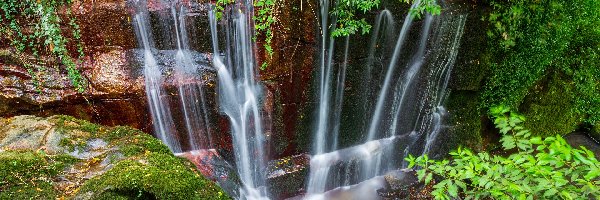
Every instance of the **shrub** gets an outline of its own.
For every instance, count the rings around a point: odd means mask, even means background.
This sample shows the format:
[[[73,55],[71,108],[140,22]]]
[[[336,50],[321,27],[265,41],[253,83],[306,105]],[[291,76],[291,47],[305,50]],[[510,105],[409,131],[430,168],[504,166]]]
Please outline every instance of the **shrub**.
[[[437,199],[448,199],[462,196],[468,199],[490,198],[495,199],[515,198],[520,199],[548,198],[577,199],[588,199],[600,197],[600,164],[592,152],[583,147],[573,149],[559,134],[555,137],[532,137],[530,131],[525,129],[521,124],[525,119],[522,115],[512,112],[506,106],[499,106],[491,109],[491,114],[497,127],[503,135],[500,141],[505,151],[514,152],[508,156],[491,155],[486,152],[477,153],[470,150],[461,148],[451,153],[452,160],[430,161],[426,155],[418,157],[409,156],[406,160],[410,163],[408,167],[422,167],[417,172],[419,179],[427,184],[436,176],[443,179],[433,186],[434,190],[431,194]]]

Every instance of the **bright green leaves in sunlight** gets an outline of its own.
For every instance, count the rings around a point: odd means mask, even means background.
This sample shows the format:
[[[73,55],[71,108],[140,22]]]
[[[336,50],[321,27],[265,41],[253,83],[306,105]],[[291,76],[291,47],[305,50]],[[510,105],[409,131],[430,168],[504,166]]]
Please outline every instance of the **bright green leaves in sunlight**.
[[[511,197],[518,199],[556,198],[563,199],[591,199],[600,197],[600,163],[592,152],[583,147],[573,149],[559,134],[555,137],[532,137],[529,131],[523,128],[522,123],[526,120],[523,116],[511,111],[505,105],[491,108],[490,113],[496,126],[503,135],[501,140],[503,148],[506,152],[514,152],[506,157],[497,155],[491,155],[486,152],[478,153],[466,148],[460,148],[450,153],[452,159],[439,161],[431,160],[425,155],[418,157],[410,155],[406,158],[410,168],[418,166],[417,174],[419,179],[427,184],[433,179],[437,180],[433,188],[432,195],[437,199],[448,199],[460,197],[466,199],[479,199],[483,198],[500,199]]]

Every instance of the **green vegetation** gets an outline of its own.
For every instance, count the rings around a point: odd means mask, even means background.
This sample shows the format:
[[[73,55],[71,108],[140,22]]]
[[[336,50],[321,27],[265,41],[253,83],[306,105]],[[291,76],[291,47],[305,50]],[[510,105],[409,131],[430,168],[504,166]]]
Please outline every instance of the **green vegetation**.
[[[0,153],[0,199],[43,199],[41,198],[53,199],[60,194],[53,187],[53,180],[59,175],[64,173],[63,170],[66,166],[73,164],[77,159],[66,155],[47,155],[42,151],[35,152],[31,151],[18,152],[12,151],[9,151]]]
[[[83,49],[80,39],[80,30],[70,9],[71,0],[4,0],[0,2],[0,32],[10,43],[14,47],[20,52],[26,52],[31,54],[36,57],[48,54],[59,60],[64,67],[55,66],[56,69],[66,70],[69,79],[74,87],[81,93],[85,87],[85,81],[78,70],[77,65],[78,59],[83,58]],[[27,61],[23,64],[38,86],[40,81],[37,77],[37,73],[43,73],[46,69],[37,63],[33,63]],[[74,57],[69,53],[68,46],[69,42],[68,37],[74,38],[78,54]],[[63,24],[68,24],[69,33],[62,32]],[[67,7],[63,16],[58,12],[64,7]]]
[[[491,23],[491,28],[487,33],[492,38],[491,45],[495,60],[490,68],[492,69],[482,94],[482,108],[486,109],[498,105],[507,105],[513,109],[533,107],[529,111],[523,110],[537,125],[531,128],[537,132],[544,129],[537,129],[556,122],[552,120],[565,120],[567,127],[555,129],[552,131],[572,131],[574,127],[581,125],[582,121],[588,124],[594,124],[600,120],[600,53],[600,2],[595,0],[575,0],[571,1],[555,0],[542,0],[538,1],[520,0],[513,1],[497,0],[491,0],[492,13],[485,18]],[[530,105],[524,102],[528,97],[537,98],[535,94],[540,94],[551,99],[546,100],[534,101],[537,105]],[[551,112],[556,112],[559,107],[565,114],[567,119],[548,117]],[[550,88],[544,88],[544,79],[552,79]],[[556,127],[546,126],[548,130]],[[546,92],[539,92],[540,88]],[[560,132],[564,134],[569,132]]]
[[[273,34],[272,25],[276,22],[275,9],[275,0],[256,0],[254,6],[258,9],[253,18],[255,21],[256,37],[264,34],[264,42],[263,46],[267,54],[270,58],[273,54],[273,50],[271,46],[272,42]],[[266,69],[268,62],[264,61],[261,65],[262,70]]]
[[[331,12],[336,18],[336,28],[331,34],[332,37],[342,37],[354,34],[360,30],[361,34],[367,34],[370,30],[371,26],[366,22],[364,18],[358,18],[358,12],[366,13],[372,9],[378,7],[380,3],[380,0],[340,0]],[[441,11],[441,7],[437,4],[435,0],[421,0],[418,5],[410,10],[413,17],[420,18],[424,13],[429,13],[433,15],[438,15]],[[415,0],[400,0],[401,2],[412,4]]]
[[[538,136],[533,137],[529,130],[525,129],[521,124],[525,120],[524,116],[511,112],[509,108],[504,106],[499,106],[491,109],[491,114],[497,127],[503,135],[501,139],[502,145],[505,151],[512,153],[506,157],[490,154],[486,152],[476,153],[471,150],[461,148],[451,153],[452,160],[435,161],[430,159],[425,155],[417,158],[410,156],[406,159],[410,163],[409,167],[419,166],[423,169],[417,170],[418,178],[428,184],[437,176],[441,180],[434,185],[432,195],[437,199],[447,199],[461,197],[472,199],[490,198],[495,199],[524,199],[547,198],[576,199],[590,199],[600,197],[600,163],[595,157],[593,153],[583,147],[573,148],[560,136],[542,138]]]

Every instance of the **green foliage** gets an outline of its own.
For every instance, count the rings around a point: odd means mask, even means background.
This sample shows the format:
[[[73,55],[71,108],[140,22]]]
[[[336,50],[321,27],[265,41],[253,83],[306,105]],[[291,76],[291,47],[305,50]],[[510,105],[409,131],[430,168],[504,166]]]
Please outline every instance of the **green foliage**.
[[[552,72],[559,72],[565,74],[568,80],[572,80],[575,88],[571,95],[575,102],[575,110],[578,114],[585,115],[586,121],[592,124],[600,119],[600,89],[598,85],[600,81],[599,69],[600,41],[600,1],[594,0],[575,0],[571,1],[555,0],[541,0],[537,1],[523,0],[508,1],[502,0],[491,0],[492,12],[485,19],[491,23],[491,29],[486,33],[490,36],[496,61],[493,61],[491,74],[482,93],[482,107],[486,109],[498,105],[507,105],[512,108],[518,108],[526,97],[534,87],[539,86],[539,81]]]
[[[124,199],[199,199],[230,199],[222,190],[213,183],[192,171],[193,166],[188,166],[184,159],[175,157],[170,154],[151,152],[147,152],[140,156],[118,162],[114,167],[104,174],[87,181],[80,190],[80,193],[93,192],[94,194],[93,199],[113,199],[117,198]]]
[[[336,15],[336,28],[331,34],[332,37],[342,37],[357,33],[359,30],[361,34],[367,34],[370,30],[371,26],[366,22],[364,18],[358,18],[358,11],[365,13],[379,6],[381,0],[340,0],[330,14]],[[437,4],[435,0],[421,0],[418,5],[410,10],[411,16],[412,17],[420,18],[423,14],[428,13],[434,15],[438,15],[441,11],[441,7]],[[405,3],[413,3],[415,0],[400,0]]]
[[[221,19],[224,13],[225,9],[226,6],[234,3],[234,0],[217,0],[215,3],[215,13],[216,19],[217,21]]]
[[[9,151],[0,153],[0,199],[32,199],[53,198],[57,196],[57,192],[53,187],[53,179],[63,172],[65,167],[73,163],[76,159],[66,155],[47,155],[42,151],[35,152],[29,151],[22,152]]]
[[[69,19],[62,19],[58,12],[63,7],[69,7],[71,0],[5,0],[0,2],[0,33],[10,41],[11,45],[16,48],[19,52],[29,52],[36,57],[46,53],[50,54],[60,61],[67,73],[69,79],[74,87],[80,92],[84,90],[85,81],[78,70],[76,64],[79,58],[83,57],[83,48],[80,41],[80,31],[75,19],[72,15],[70,8],[66,9],[66,17]],[[65,33],[63,33],[61,25],[65,20],[69,27],[70,33],[77,43],[77,50],[79,54],[74,59],[69,53],[67,46],[69,42]],[[30,63],[24,63],[26,70],[35,78],[37,73],[42,73],[46,69],[34,65]],[[42,81],[35,79],[36,83]]]
[[[254,4],[255,8],[258,8],[257,12],[255,12],[253,18],[255,22],[256,35],[255,37],[262,35],[265,37],[263,46],[265,51],[270,58],[273,54],[273,49],[271,45],[273,36],[273,25],[276,21],[275,10],[275,0],[256,0]],[[260,68],[262,70],[266,69],[267,65],[268,65],[267,61],[264,61]]]
[[[431,194],[437,199],[445,199],[456,198],[460,196],[466,199],[483,199],[487,198],[498,199],[535,199],[539,198],[550,199],[558,198],[563,199],[590,199],[600,197],[600,163],[592,152],[582,147],[578,149],[571,147],[559,134],[555,137],[532,137],[530,132],[520,124],[526,119],[521,115],[510,111],[509,107],[499,106],[491,109],[490,113],[494,118],[494,123],[503,135],[501,140],[504,150],[514,152],[507,157],[491,155],[486,152],[477,153],[470,150],[461,148],[451,153],[452,160],[430,161],[426,155],[416,158],[410,155],[406,160],[410,162],[409,167],[419,166],[423,169],[417,170],[418,178],[428,184],[436,175],[443,179],[433,186],[434,190]]]

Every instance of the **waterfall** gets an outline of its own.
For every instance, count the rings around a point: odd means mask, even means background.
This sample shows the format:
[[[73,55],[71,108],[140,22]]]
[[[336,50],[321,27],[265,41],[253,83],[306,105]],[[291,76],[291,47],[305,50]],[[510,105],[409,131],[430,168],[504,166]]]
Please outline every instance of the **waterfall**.
[[[365,124],[369,124],[368,120],[371,116],[372,111],[371,108],[373,105],[371,99],[377,98],[375,97],[372,90],[373,79],[377,78],[373,76],[373,70],[376,58],[376,51],[379,44],[383,44],[383,47],[380,47],[380,49],[387,49],[385,48],[392,45],[385,45],[392,42],[386,41],[381,41],[380,43],[377,42],[380,40],[391,39],[395,31],[394,19],[392,14],[388,9],[384,9],[377,15],[375,20],[375,24],[372,31],[371,38],[369,46],[365,72],[363,73],[362,84],[362,89],[361,93],[364,94],[361,96],[362,108],[364,114],[362,123],[364,127],[363,132],[368,132]],[[382,60],[378,60],[378,64],[382,64]],[[380,32],[384,32],[383,33],[380,39]]]
[[[150,111],[153,122],[154,131],[156,136],[167,145],[172,152],[181,152],[181,147],[175,136],[175,127],[173,121],[169,103],[164,95],[165,93],[162,88],[163,79],[161,69],[159,68],[152,52],[151,33],[147,28],[149,24],[147,20],[147,11],[144,5],[142,5],[140,11],[134,15],[135,24],[134,24],[140,45],[143,49],[144,65],[145,87]]]
[[[168,33],[173,35],[176,42],[172,49],[177,49],[173,55],[174,65],[161,68],[156,58],[160,59],[160,65],[166,65],[165,57],[155,57],[157,52],[164,54],[171,54],[167,51],[154,49],[154,44],[146,1],[131,1],[135,4],[134,25],[138,41],[143,53],[144,75],[149,108],[151,114],[155,135],[168,146],[171,151],[178,153],[183,151],[204,149],[211,148],[211,130],[205,96],[201,81],[204,70],[200,70],[200,65],[193,60],[192,52],[189,48],[185,19],[186,15],[186,7],[178,1],[170,2],[170,15],[161,15],[161,21],[167,22],[163,28],[173,28],[174,32]],[[172,67],[174,80],[178,92],[176,96],[180,102],[168,98],[174,94],[167,94],[165,90],[165,80],[169,73],[170,67]],[[179,131],[185,131],[186,135],[179,134],[175,122],[184,121],[185,129]],[[174,119],[172,107],[174,105],[181,109],[182,116],[175,115],[182,118]]]
[[[433,144],[438,135],[441,131],[443,124],[442,125],[443,116],[447,115],[447,111],[443,105],[449,94],[449,92],[447,88],[453,66],[457,56],[461,38],[464,32],[464,28],[467,15],[461,15],[452,19],[450,23],[443,24],[439,29],[447,29],[451,30],[455,29],[455,31],[440,31],[437,37],[436,41],[440,41],[439,47],[440,45],[439,51],[448,52],[448,53],[439,54],[434,60],[434,65],[441,66],[432,72],[431,75],[432,88],[431,95],[433,100],[432,123],[431,131],[427,134],[424,147],[422,154],[426,154],[430,153]]]
[[[313,154],[319,154],[324,153],[333,149],[335,144],[331,141],[336,141],[337,139],[328,140],[327,134],[330,130],[330,108],[336,105],[331,105],[330,98],[331,88],[332,66],[335,40],[333,37],[329,37],[329,29],[330,25],[328,21],[330,1],[326,0],[320,0],[321,12],[321,30],[322,34],[321,41],[321,49],[319,81],[319,102],[318,115],[317,128],[315,132],[315,141],[313,145]],[[335,17],[330,24],[335,24]],[[337,134],[331,137],[337,138]],[[332,33],[334,28],[333,27],[331,31]]]
[[[179,96],[183,114],[183,122],[184,120],[188,140],[188,144],[191,150],[207,149],[211,147],[210,143],[211,139],[210,125],[208,117],[208,113],[204,92],[201,84],[194,81],[187,81],[191,79],[201,79],[196,73],[196,68],[192,61],[188,45],[185,23],[185,13],[186,11],[184,6],[180,6],[178,13],[176,6],[171,6],[171,12],[174,23],[177,46],[177,50],[175,56],[175,73],[177,77]]]
[[[414,16],[409,12],[405,18],[392,51],[389,57],[387,68],[381,70],[385,75],[382,81],[372,77],[376,62],[381,62],[376,55],[377,48],[386,44],[378,45],[378,40],[384,40],[391,29],[393,33],[393,18],[388,10],[381,11],[376,17],[365,67],[363,76],[367,80],[362,80],[360,104],[365,112],[363,119],[364,143],[342,149],[336,148],[339,133],[342,98],[338,97],[339,93],[334,94],[335,100],[330,103],[329,82],[328,77],[332,76],[330,59],[333,52],[333,38],[328,38],[326,30],[329,25],[322,12],[327,9],[328,4],[321,1],[322,17],[321,21],[322,35],[321,58],[319,80],[319,97],[317,129],[315,136],[313,153],[310,164],[310,171],[305,199],[328,199],[328,190],[335,188],[337,192],[348,189],[352,184],[363,182],[367,185],[374,185],[373,180],[382,180],[381,175],[405,166],[401,161],[410,153],[424,154],[430,153],[444,127],[443,120],[447,113],[443,105],[449,93],[447,86],[463,32],[466,15],[450,15],[434,16],[426,15],[424,19],[419,21],[420,37],[411,45],[408,36],[418,31],[412,31]],[[339,69],[335,91],[339,92],[347,66],[347,43],[342,64]],[[377,99],[374,103],[371,97],[374,92],[378,93]],[[410,59],[401,58],[409,53]],[[326,40],[330,42],[328,48],[325,48]],[[407,67],[399,70],[399,65]],[[386,54],[385,49],[378,53]],[[412,8],[420,2],[415,1]],[[409,48],[414,44],[414,50]],[[332,117],[328,116],[329,111]],[[382,35],[381,30],[385,31]]]
[[[256,79],[257,75],[253,50],[251,21],[252,11],[251,2],[244,5],[239,5],[224,17],[226,39],[226,53],[224,59],[220,56],[218,38],[217,23],[214,11],[209,11],[209,18],[211,30],[213,47],[213,65],[218,70],[219,88],[218,92],[220,108],[230,119],[237,170],[243,186],[240,190],[241,199],[268,199],[266,188],[266,159],[265,149],[266,139],[263,132],[259,100],[261,93],[261,88]]]

